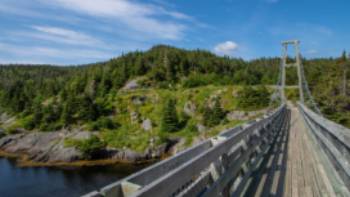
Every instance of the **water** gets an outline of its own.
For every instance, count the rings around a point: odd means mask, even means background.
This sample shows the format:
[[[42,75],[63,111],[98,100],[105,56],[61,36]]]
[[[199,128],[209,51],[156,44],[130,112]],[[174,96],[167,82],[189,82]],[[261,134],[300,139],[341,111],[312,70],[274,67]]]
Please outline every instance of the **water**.
[[[33,196],[34,197],[48,196],[53,197],[70,197],[79,196],[100,188],[108,184],[121,179],[132,173],[137,171],[145,167],[140,165],[136,166],[130,165],[100,166],[92,167],[85,167],[65,169],[41,167],[31,168],[33,167],[21,168],[17,167],[15,161],[3,158],[0,158],[0,197],[22,197],[24,196],[29,197]]]

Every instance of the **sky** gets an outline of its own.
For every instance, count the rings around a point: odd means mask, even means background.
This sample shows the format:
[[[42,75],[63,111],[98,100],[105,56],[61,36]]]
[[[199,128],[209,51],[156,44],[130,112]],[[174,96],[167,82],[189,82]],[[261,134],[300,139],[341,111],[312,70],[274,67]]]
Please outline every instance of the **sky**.
[[[350,1],[346,0],[180,0],[12,0],[0,0],[0,64],[13,63],[46,64],[69,65],[90,63],[104,61],[128,52],[138,50],[146,50],[157,44],[165,44],[187,49],[205,49],[222,56],[226,56],[248,59],[258,58],[264,56],[281,56],[281,40],[300,39],[302,55],[308,58],[320,57],[339,56],[343,50],[350,51],[350,24]]]

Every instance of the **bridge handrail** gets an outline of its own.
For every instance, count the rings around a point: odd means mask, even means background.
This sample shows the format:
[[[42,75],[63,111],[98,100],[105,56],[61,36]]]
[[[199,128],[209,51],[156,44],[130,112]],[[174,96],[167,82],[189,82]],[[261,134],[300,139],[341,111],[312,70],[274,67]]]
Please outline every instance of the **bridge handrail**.
[[[300,111],[304,119],[306,124],[318,141],[325,152],[337,173],[349,191],[350,191],[350,140],[349,133],[350,135],[350,130],[334,122],[327,119],[322,116],[317,114],[302,104],[298,103]]]
[[[321,127],[323,128],[333,136],[339,140],[343,145],[350,149],[350,129],[349,129],[330,120],[329,120],[322,116],[314,112],[308,108],[304,105],[300,103],[297,104],[299,104],[299,108],[303,111],[306,116],[311,119],[315,122]]]
[[[222,132],[219,136],[205,141],[189,149],[179,153],[176,155],[151,166],[119,181],[111,184],[101,189],[101,191],[95,191],[88,194],[85,196],[125,196],[125,193],[132,194],[132,196],[139,196],[141,193],[143,197],[148,195],[146,194],[161,196],[166,192],[167,194],[175,192],[182,186],[179,184],[185,184],[193,176],[199,176],[201,172],[209,166],[226,152],[231,149],[244,138],[259,128],[263,128],[276,119],[283,118],[278,116],[285,110],[285,105],[281,105],[278,109],[266,115],[262,118],[245,125],[236,127]]]

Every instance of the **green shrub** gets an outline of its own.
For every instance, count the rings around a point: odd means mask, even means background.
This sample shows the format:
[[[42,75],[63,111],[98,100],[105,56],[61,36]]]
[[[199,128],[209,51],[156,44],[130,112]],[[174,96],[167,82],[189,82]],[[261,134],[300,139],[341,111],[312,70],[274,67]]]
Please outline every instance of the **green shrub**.
[[[202,86],[208,85],[211,82],[207,80],[205,76],[201,75],[191,75],[186,79],[184,80],[182,86],[185,88],[192,88]]]
[[[222,109],[220,101],[220,98],[216,98],[214,102],[215,102],[213,108],[211,108],[208,106],[204,108],[203,117],[203,122],[205,126],[213,127],[221,123],[225,118],[225,111]]]
[[[168,99],[165,103],[163,107],[161,125],[161,130],[164,132],[174,132],[179,130],[179,123],[178,116],[176,110],[176,100],[174,99]]]
[[[196,73],[198,74],[192,74],[185,79],[182,83],[182,86],[185,88],[191,88],[209,85],[211,84],[216,85],[224,85],[233,84],[233,79],[232,81],[231,77],[223,75],[218,75],[213,73],[211,74],[200,74]]]
[[[270,101],[270,94],[266,87],[264,86],[260,86],[257,88],[253,88],[249,86],[246,86],[238,92],[238,107],[247,110],[254,110],[263,108],[268,106]]]
[[[28,116],[23,119],[22,122],[23,127],[28,130],[33,130],[35,127],[36,126],[34,120],[34,115],[30,115],[32,116]]]
[[[20,133],[19,132],[19,128],[18,130],[19,127],[16,125],[12,125],[14,126],[11,126],[5,129],[5,133],[9,135],[16,134]]]
[[[95,130],[110,129],[110,130],[117,129],[121,126],[120,124],[114,121],[107,117],[103,117],[99,118],[96,122],[93,122],[91,126],[91,130]]]
[[[286,98],[289,100],[294,101],[292,102],[296,102],[299,98],[299,89],[295,88],[291,89],[286,88],[288,89],[285,89]]]
[[[97,153],[106,147],[106,144],[102,141],[96,136],[92,135],[89,139],[84,140],[66,139],[65,138],[64,145],[67,147],[73,147],[77,148],[80,152],[82,152],[85,158],[90,159],[94,158],[95,154]]]
[[[187,125],[185,129],[185,132],[190,133],[197,133],[198,131],[198,129],[195,123],[195,122],[190,121]]]

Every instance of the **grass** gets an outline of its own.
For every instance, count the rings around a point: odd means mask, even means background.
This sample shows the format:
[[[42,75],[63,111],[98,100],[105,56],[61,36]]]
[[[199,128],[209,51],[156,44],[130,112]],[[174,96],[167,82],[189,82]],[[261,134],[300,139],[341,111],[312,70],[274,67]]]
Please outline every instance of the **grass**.
[[[225,120],[219,125],[202,132],[197,131],[197,124],[202,124],[202,109],[206,106],[209,99],[213,96],[220,96],[222,107],[227,111],[238,110],[237,105],[237,100],[234,94],[242,87],[238,86],[221,86],[210,85],[206,86],[191,88],[182,88],[180,85],[173,89],[142,89],[127,91],[122,91],[108,96],[108,102],[115,110],[113,115],[104,118],[118,126],[107,128],[98,125],[107,125],[106,121],[99,120],[71,126],[81,129],[90,130],[95,130],[92,128],[98,128],[99,132],[99,137],[104,144],[111,148],[126,149],[130,149],[139,152],[143,152],[152,146],[156,146],[164,143],[167,138],[181,138],[185,140],[184,147],[190,147],[194,141],[199,138],[208,138],[216,135],[223,130],[240,124],[243,122],[238,120],[230,121]],[[186,102],[191,101],[196,107],[195,113],[188,120],[187,124],[185,125],[176,132],[166,133],[160,131],[160,125],[162,114],[163,102],[170,97],[177,99],[176,109],[180,120],[183,120],[183,113]],[[15,132],[15,128],[20,128],[25,122],[25,118],[20,118],[10,127],[6,129],[8,133]],[[144,119],[151,119],[153,129],[149,131],[144,131],[141,125]],[[145,102],[141,104],[136,104],[131,100],[136,97],[146,97]],[[67,140],[64,145],[71,146],[77,146],[77,142]],[[138,113],[138,118],[135,122],[131,120],[131,113]]]
[[[202,117],[201,111],[210,97],[216,95],[221,96],[222,105],[225,110],[230,111],[237,109],[237,101],[233,94],[241,87],[237,86],[218,86],[210,85],[206,86],[193,88],[177,88],[172,90],[166,89],[144,89],[118,92],[113,101],[116,108],[116,112],[115,121],[123,126],[115,130],[105,130],[101,131],[101,138],[107,143],[109,147],[120,148],[128,148],[140,152],[142,152],[149,148],[152,140],[156,146],[163,143],[165,138],[181,138],[185,139],[185,146],[190,146],[196,137],[203,136],[207,138],[217,135],[221,131],[241,123],[243,121],[227,121],[202,133],[196,132],[196,127],[197,123],[201,123]],[[196,113],[188,121],[188,125],[176,132],[170,133],[164,133],[160,131],[160,126],[162,111],[162,107],[165,100],[170,97],[176,98],[177,102],[176,108],[180,119],[185,103],[190,101],[196,105]],[[144,131],[141,126],[142,120],[149,119],[153,122],[153,129],[150,131]],[[131,99],[135,97],[146,97],[146,101],[142,104],[134,104]],[[139,121],[131,122],[131,112],[139,113]]]
[[[296,104],[296,103],[299,99],[299,91],[298,87],[289,87],[285,89],[285,94],[287,99],[291,101],[295,104]]]

